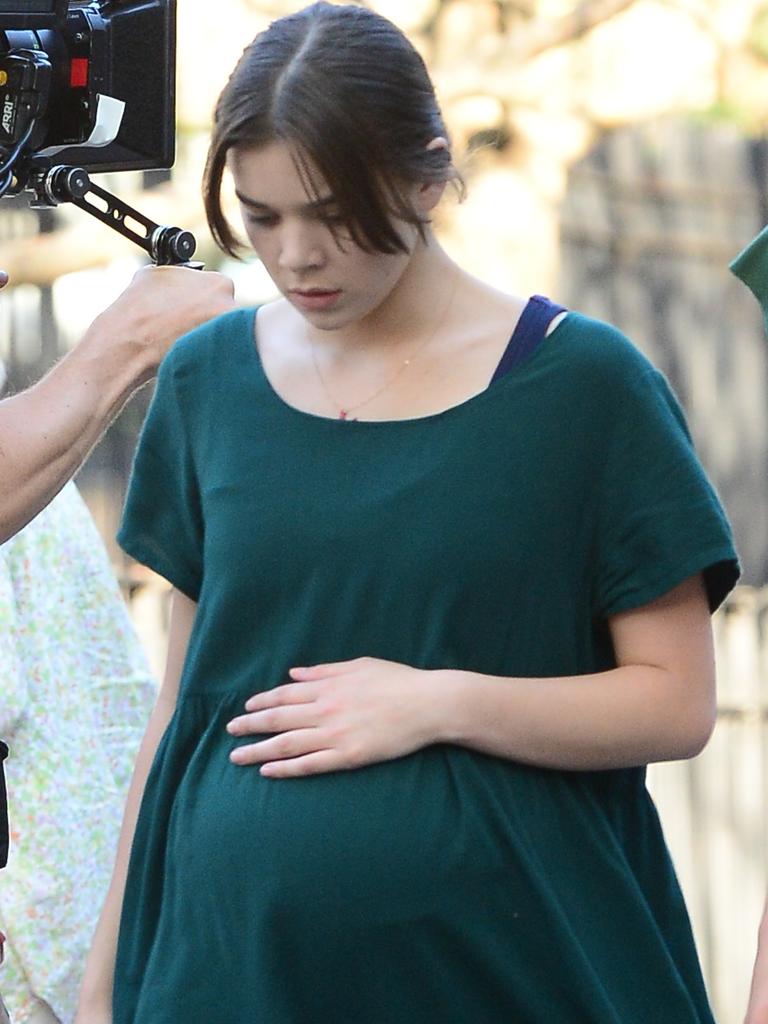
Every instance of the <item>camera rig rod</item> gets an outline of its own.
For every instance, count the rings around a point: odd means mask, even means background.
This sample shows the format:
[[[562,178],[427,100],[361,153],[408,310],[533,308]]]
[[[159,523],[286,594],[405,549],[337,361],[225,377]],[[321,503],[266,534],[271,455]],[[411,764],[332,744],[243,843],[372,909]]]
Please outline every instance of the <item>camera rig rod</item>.
[[[191,232],[176,227],[160,226],[112,194],[93,183],[84,169],[76,166],[59,165],[50,168],[33,170],[25,187],[35,193],[35,198],[30,205],[34,208],[49,208],[64,202],[70,202],[92,215],[145,250],[157,265],[187,265],[202,269],[202,264],[190,264],[196,248],[196,240]]]

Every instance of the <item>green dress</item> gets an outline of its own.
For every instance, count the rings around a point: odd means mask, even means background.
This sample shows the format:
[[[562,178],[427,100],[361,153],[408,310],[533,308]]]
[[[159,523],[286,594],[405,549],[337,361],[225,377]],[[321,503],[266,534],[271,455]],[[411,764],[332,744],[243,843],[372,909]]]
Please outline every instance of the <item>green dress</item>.
[[[228,761],[235,741],[224,729],[252,693],[284,683],[291,666],[373,656],[424,668],[458,668],[501,676],[547,677],[595,672],[615,665],[606,617],[648,602],[702,570],[715,608],[739,573],[727,521],[695,457],[680,412],[663,379],[616,329],[572,313],[532,355],[482,393],[444,412],[408,421],[335,421],[293,409],[272,390],[256,355],[253,310],[238,310],[193,332],[166,358],[138,450],[120,540],[124,548],[199,603],[176,711],[159,747],[145,790],[126,888],[116,968],[114,1024],[631,1024],[712,1024],[684,905],[641,768],[594,772],[543,770],[451,745],[435,745],[395,760],[355,770],[290,780],[269,779]]]

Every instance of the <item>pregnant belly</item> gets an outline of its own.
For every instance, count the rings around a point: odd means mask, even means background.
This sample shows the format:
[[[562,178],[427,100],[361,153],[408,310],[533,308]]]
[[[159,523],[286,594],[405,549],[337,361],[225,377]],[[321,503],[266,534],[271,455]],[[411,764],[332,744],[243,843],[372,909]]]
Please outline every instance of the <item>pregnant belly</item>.
[[[344,893],[344,901],[378,898],[386,905],[396,894],[401,901],[405,889],[418,891],[438,871],[442,876],[467,868],[460,827],[462,810],[458,793],[452,790],[446,752],[437,748],[391,762],[356,770],[288,780],[262,778],[256,766],[234,766],[227,758],[233,742],[225,735],[199,748],[176,795],[169,831],[168,853],[176,873],[194,885],[211,886],[211,877],[226,878],[226,885],[248,900],[254,878],[262,895],[269,893],[300,904]],[[485,858],[498,862],[498,853],[488,850]]]
[[[515,875],[524,884],[527,836],[514,826],[515,803],[498,792],[499,781],[506,790],[518,771],[523,781],[527,771],[455,747],[434,746],[400,759],[350,771],[286,780],[263,778],[255,766],[236,766],[228,758],[235,743],[224,726],[237,709],[228,701],[227,706],[187,709],[173,720],[160,750],[146,794],[145,826],[152,830],[168,828],[164,845],[155,833],[154,849],[164,846],[165,899],[192,893],[202,903],[222,899],[243,906],[274,899],[298,908],[340,901],[363,916],[401,914],[404,906],[418,904],[447,885],[486,884],[493,875],[507,887]]]
[[[300,917],[322,904],[326,912],[359,915],[361,923],[373,919],[408,920],[442,901],[449,890],[466,906],[478,891],[514,905],[537,889],[572,889],[574,882],[588,881],[610,855],[612,869],[624,873],[604,803],[587,777],[536,770],[457,747],[438,744],[398,759],[355,770],[284,780],[262,777],[257,766],[235,766],[228,757],[237,742],[226,731],[226,724],[239,708],[240,701],[196,698],[180,709],[164,738],[147,789],[142,826],[145,848],[162,861],[163,903],[194,898],[202,916],[223,904],[243,910],[275,905]]]
[[[599,792],[609,784],[572,774],[538,771],[450,746],[434,746],[396,760],[352,771],[288,780],[264,779],[254,767],[237,767],[228,760],[234,742],[224,727],[237,708],[201,706],[175,717],[162,743],[147,787],[124,909],[120,964],[123,978],[137,978],[158,1022],[179,1021],[179,994],[191,991],[201,1006],[224,991],[243,995],[236,1014],[222,1023],[247,1018],[247,1006],[256,1002],[284,1007],[265,1021],[289,1024],[330,1020],[396,1024],[426,1021],[496,1022],[499,1006],[509,1006],[508,1020],[609,1020],[603,1007],[590,1016],[595,990],[584,964],[593,962],[602,987],[627,943],[649,946],[645,962],[660,993],[680,986],[667,949],[650,923],[647,904],[610,823],[612,798]],[[547,987],[544,969],[556,957],[561,996]],[[545,989],[555,1013],[528,1012]],[[623,968],[616,973],[617,1007],[625,997]],[[442,978],[437,990],[425,989],[424,978]],[[644,1019],[633,1011],[615,1017],[628,1022]],[[658,1020],[688,1021],[685,1012]],[[217,984],[205,988],[213,967]]]

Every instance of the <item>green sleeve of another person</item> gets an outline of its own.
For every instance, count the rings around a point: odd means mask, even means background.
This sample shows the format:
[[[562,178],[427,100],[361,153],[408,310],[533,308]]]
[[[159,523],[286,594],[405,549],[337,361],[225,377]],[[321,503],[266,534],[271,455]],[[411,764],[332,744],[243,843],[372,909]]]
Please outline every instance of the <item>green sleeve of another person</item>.
[[[730,266],[731,271],[751,289],[763,309],[766,325],[766,331],[768,331],[768,226],[736,257]]]

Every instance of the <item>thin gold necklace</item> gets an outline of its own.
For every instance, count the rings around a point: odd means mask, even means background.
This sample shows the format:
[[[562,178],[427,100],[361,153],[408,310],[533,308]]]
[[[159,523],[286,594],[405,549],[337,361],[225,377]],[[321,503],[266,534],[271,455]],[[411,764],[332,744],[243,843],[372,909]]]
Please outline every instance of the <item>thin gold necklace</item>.
[[[403,360],[393,375],[379,388],[363,400],[352,405],[344,406],[336,399],[329,388],[318,363],[315,345],[308,331],[306,335],[310,350],[313,364],[319,381],[325,394],[334,410],[338,410],[337,418],[341,420],[350,420],[350,413],[362,408],[371,402],[394,384],[401,375],[413,361],[427,346],[434,338],[446,320],[458,288],[459,275],[457,270],[453,287],[443,310],[434,327],[426,337],[407,358]]]

